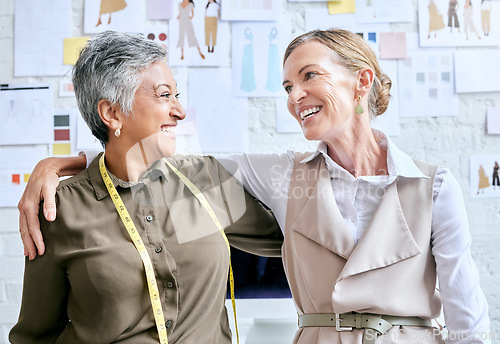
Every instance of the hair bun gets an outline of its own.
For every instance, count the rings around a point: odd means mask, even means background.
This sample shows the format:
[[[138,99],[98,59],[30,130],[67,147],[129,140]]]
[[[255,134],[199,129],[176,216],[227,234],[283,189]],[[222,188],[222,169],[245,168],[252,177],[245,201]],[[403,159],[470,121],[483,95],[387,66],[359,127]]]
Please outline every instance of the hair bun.
[[[375,116],[378,116],[382,114],[387,110],[389,103],[391,97],[390,90],[392,86],[392,82],[390,78],[385,74],[381,73],[380,83],[380,87],[378,97],[375,102]]]

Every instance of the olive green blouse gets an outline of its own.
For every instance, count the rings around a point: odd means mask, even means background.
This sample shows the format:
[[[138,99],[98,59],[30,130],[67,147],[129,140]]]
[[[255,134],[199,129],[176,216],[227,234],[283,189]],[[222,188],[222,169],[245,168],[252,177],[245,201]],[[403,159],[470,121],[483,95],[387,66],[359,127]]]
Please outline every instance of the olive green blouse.
[[[19,320],[10,333],[11,343],[132,343],[137,344],[158,343],[158,336],[141,259],[114,207],[99,172],[98,157],[81,173],[60,183],[56,197],[58,213],[55,222],[48,222],[40,215],[41,228],[46,244],[46,253],[32,261],[26,260],[22,303]],[[157,280],[170,344],[177,343],[231,343],[231,337],[225,305],[229,260],[228,250],[223,238],[205,209],[176,175],[160,159],[135,183],[124,182],[112,176],[113,181],[150,255]],[[169,160],[203,192],[219,218],[232,245],[255,254],[274,256],[280,255],[282,234],[273,216],[264,206],[243,190],[239,183],[227,173],[216,159],[206,156],[175,156]]]

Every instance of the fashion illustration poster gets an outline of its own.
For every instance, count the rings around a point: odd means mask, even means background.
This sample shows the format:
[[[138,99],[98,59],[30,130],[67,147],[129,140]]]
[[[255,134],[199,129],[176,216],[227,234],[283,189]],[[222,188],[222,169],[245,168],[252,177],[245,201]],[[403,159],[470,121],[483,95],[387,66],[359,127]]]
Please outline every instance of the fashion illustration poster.
[[[286,49],[286,45],[290,40],[290,34],[289,25],[284,21],[276,22],[234,22],[232,25],[232,76],[233,96],[253,97],[286,96],[282,86],[282,67],[283,53]]]
[[[221,0],[174,0],[173,16],[169,23],[169,64],[172,66],[211,66],[228,67],[230,63],[230,45],[229,26],[228,22],[221,21],[220,17],[221,9]]]
[[[500,45],[500,23],[497,19],[500,14],[500,2],[495,0],[418,0],[418,9],[420,46],[495,46]]]
[[[85,0],[84,9],[84,30],[85,34],[90,34],[102,32],[107,30],[111,30],[127,32],[142,32],[146,16],[146,9],[142,2],[129,0]]]
[[[500,154],[494,155],[472,156],[470,158],[470,194],[472,198],[500,198]]]

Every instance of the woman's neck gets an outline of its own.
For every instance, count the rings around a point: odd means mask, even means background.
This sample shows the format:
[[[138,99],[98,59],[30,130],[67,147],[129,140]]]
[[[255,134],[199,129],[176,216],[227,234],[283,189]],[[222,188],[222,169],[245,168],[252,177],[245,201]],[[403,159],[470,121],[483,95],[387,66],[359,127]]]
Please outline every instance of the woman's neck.
[[[105,152],[106,167],[112,174],[121,180],[128,181],[137,182],[141,176],[157,159],[153,160],[148,160],[141,143],[131,149],[124,146],[126,145],[113,145],[107,144]]]
[[[338,164],[349,172],[355,177],[377,175],[388,175],[387,160],[387,151],[379,146],[369,125],[364,124],[351,126],[346,130],[342,130],[342,135],[335,135],[331,138],[324,141],[327,145],[328,149],[328,155]]]

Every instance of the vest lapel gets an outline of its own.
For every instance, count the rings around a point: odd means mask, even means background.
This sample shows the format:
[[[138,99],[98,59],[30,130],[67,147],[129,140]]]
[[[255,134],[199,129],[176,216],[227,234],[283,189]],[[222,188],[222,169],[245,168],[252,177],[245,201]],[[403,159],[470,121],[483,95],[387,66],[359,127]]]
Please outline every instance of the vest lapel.
[[[310,178],[299,185],[302,190],[311,190],[307,197],[303,197],[305,201],[304,205],[295,208],[296,212],[290,226],[291,229],[303,235],[342,257],[348,259],[355,246],[355,242],[347,226],[344,221],[336,203],[332,188],[329,174],[325,166],[324,159],[320,156],[309,163],[319,164],[319,169],[309,168],[305,170],[319,170],[319,174],[315,174],[314,180]],[[299,169],[307,167],[299,165]],[[293,201],[298,203],[298,199]],[[293,196],[289,193],[289,197]]]
[[[421,251],[411,233],[404,216],[399,199],[397,185],[397,181],[389,185],[369,227],[356,246],[339,276],[337,282],[353,275],[394,264],[405,259],[418,255]]]

